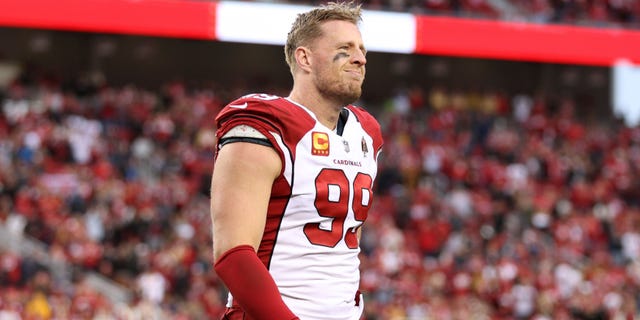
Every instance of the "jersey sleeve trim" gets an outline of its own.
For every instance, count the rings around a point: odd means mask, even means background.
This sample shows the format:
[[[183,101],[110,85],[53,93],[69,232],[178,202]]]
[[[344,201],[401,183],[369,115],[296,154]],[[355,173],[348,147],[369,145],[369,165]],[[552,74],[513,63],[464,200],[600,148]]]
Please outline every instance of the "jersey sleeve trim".
[[[273,144],[268,140],[266,136],[259,131],[252,127],[246,124],[242,124],[234,127],[228,130],[219,140],[219,146],[220,148],[227,144],[231,143],[240,142],[245,142],[257,144],[266,146],[273,147]]]
[[[242,142],[252,143],[261,145],[269,147],[273,147],[273,144],[266,138],[243,137],[230,137],[226,138],[220,139],[219,148],[221,148],[226,145],[231,143]]]
[[[267,119],[261,117],[248,114],[243,114],[241,115],[235,115],[227,119],[223,122],[218,130],[219,134],[217,149],[219,150],[222,146],[231,142],[242,142],[240,141],[225,141],[229,138],[223,138],[225,133],[237,126],[242,125],[246,125],[256,130],[266,138],[262,139],[253,139],[244,142],[251,142],[272,147],[278,153],[284,170],[285,161],[283,152],[280,148],[274,136],[274,132],[279,135],[281,134],[277,127]]]
[[[225,133],[222,138],[239,137],[249,137],[254,138],[265,139],[266,137],[261,133],[257,130],[247,125],[239,125],[232,128]]]

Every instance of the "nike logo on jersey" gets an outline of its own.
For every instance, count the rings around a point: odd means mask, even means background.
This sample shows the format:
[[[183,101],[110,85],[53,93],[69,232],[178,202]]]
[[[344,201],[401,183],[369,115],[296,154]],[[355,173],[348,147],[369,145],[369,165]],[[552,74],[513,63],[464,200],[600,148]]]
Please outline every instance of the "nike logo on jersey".
[[[228,106],[232,108],[242,109],[246,109],[248,104],[245,101],[245,103],[237,105],[231,104]]]

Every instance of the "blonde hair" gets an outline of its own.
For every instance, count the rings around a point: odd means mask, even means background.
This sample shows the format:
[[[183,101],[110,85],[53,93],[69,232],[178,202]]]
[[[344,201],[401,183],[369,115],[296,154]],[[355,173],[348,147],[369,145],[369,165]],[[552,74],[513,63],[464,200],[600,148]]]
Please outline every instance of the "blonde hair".
[[[323,35],[320,26],[323,22],[336,20],[350,22],[357,25],[362,20],[361,13],[361,5],[351,2],[330,2],[304,13],[299,13],[287,36],[287,40],[284,48],[286,61],[292,72],[296,64],[294,53],[297,47],[306,45],[313,40]]]

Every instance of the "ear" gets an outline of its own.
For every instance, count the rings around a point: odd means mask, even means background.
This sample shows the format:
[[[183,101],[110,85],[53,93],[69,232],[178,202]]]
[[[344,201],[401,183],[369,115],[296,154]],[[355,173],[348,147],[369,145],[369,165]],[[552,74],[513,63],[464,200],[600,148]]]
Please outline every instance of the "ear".
[[[307,72],[310,72],[312,62],[311,51],[309,48],[305,47],[299,47],[295,50],[294,54],[296,62],[297,62],[298,68]]]

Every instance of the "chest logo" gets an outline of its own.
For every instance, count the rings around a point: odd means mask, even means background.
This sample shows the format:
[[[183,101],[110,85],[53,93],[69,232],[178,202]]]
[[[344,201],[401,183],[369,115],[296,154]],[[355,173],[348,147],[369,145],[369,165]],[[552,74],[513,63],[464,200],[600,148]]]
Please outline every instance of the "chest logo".
[[[366,157],[369,151],[368,150],[367,144],[364,137],[362,137],[361,144],[362,148],[363,156]]]
[[[329,155],[329,138],[327,133],[321,132],[312,132],[312,155],[327,156]]]

